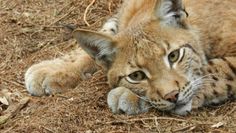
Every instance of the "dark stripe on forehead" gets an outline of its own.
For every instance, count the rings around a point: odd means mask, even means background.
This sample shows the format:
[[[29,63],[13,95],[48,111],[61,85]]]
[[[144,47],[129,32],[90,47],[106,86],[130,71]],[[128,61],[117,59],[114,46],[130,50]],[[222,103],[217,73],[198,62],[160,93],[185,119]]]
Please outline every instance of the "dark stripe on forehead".
[[[233,73],[236,75],[236,68],[235,65],[234,67],[232,63],[227,60],[227,59],[223,57],[222,60],[227,63],[227,64]]]
[[[181,48],[185,47],[191,49],[195,54],[199,55],[199,53],[197,53],[197,52],[191,45],[187,44],[184,45],[179,48]]]
[[[168,50],[170,49],[170,45],[168,41],[166,39],[164,42],[167,47],[167,51]]]

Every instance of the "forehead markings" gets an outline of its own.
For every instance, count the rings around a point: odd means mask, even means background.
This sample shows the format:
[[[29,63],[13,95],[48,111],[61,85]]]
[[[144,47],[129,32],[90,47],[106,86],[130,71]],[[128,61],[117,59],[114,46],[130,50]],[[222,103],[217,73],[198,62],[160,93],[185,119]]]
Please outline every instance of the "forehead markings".
[[[187,48],[191,50],[196,54],[199,55],[199,53],[188,43],[187,43],[183,45],[175,49],[175,50],[180,49],[180,58],[177,62],[179,63],[182,62],[186,51],[185,52],[185,48]],[[171,45],[167,42],[169,41],[164,41],[164,43],[161,43],[164,45],[165,51],[166,49],[167,54],[169,54],[167,51],[169,51],[171,48],[170,49]],[[170,70],[172,67],[169,62],[168,57],[169,56],[164,56],[163,59],[166,65]],[[177,64],[175,63],[173,67],[174,68],[175,68]]]
[[[144,67],[146,63],[145,62],[149,60],[159,60],[165,55],[166,55],[166,48],[170,49],[170,44],[166,41],[162,41],[160,42],[155,40],[155,37],[150,36],[142,32],[142,35],[139,31],[139,35],[137,32],[134,36],[133,33],[131,37],[129,37],[127,36],[131,42],[130,46],[132,46],[133,52],[133,53],[132,57],[128,57],[126,58],[131,58],[128,63],[131,68],[145,69]],[[142,59],[137,59],[141,57]],[[164,46],[163,43],[163,42],[164,42]],[[132,60],[134,61],[131,61]]]
[[[170,43],[166,40],[165,39],[163,44],[165,49],[166,50],[170,50]]]
[[[183,47],[191,49],[195,54],[200,55],[191,45],[187,43],[187,44],[184,45],[179,48],[183,48]]]
[[[168,59],[168,56],[165,56],[169,53],[168,52],[171,48],[170,43],[166,40],[165,40],[161,43],[164,48],[163,47],[164,54],[163,58],[164,62],[168,69],[171,69],[171,66]]]

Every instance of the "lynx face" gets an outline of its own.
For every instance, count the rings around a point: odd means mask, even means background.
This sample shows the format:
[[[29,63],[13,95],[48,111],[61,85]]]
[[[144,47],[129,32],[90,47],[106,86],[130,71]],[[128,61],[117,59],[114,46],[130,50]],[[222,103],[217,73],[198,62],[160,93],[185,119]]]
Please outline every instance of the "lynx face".
[[[160,110],[177,110],[182,108],[188,106],[186,110],[191,110],[191,104],[194,93],[201,85],[203,80],[201,69],[202,66],[205,61],[195,31],[191,30],[185,21],[186,14],[183,8],[181,2],[168,1],[155,1],[153,13],[145,20],[143,20],[139,23],[133,20],[143,16],[139,13],[137,18],[134,17],[130,19],[135,23],[129,25],[112,37],[90,31],[80,30],[75,31],[74,35],[82,48],[95,59],[97,63],[107,70],[108,82],[112,88],[119,87],[124,87],[129,89],[139,97],[148,101],[151,105]]]
[[[115,36],[115,40],[117,51],[114,58],[114,62],[108,70],[108,75],[109,83],[113,88],[115,87],[122,86],[128,88],[141,97],[146,97],[147,99],[152,105],[161,110],[171,110],[174,108],[178,108],[178,106],[182,106],[190,102],[193,95],[201,83],[200,77],[201,73],[202,60],[199,55],[196,48],[192,46],[198,43],[190,32],[186,30],[179,30],[166,28],[162,29],[156,25],[148,24],[152,26],[144,27],[146,28],[136,32],[136,34],[130,34],[126,32]],[[173,33],[178,33],[180,34],[173,35]]]
[[[100,65],[107,69],[108,75],[108,81],[111,87],[113,88],[121,86],[129,89],[140,97],[145,98],[153,106],[161,110],[170,110],[184,106],[190,102],[194,93],[201,84],[202,81],[200,77],[203,60],[198,52],[202,50],[195,47],[198,43],[193,33],[187,29],[182,29],[166,27],[161,27],[159,21],[152,21],[145,25],[124,31],[119,33],[113,37],[110,37],[96,33],[92,33],[88,31],[78,31],[80,40],[91,39],[88,44],[90,44],[89,48],[95,51],[89,51],[89,53],[96,53],[94,57]],[[95,52],[100,48],[99,44],[93,46],[94,41],[97,43],[107,44],[101,48],[101,52],[97,53]],[[89,38],[82,38],[87,37]]]

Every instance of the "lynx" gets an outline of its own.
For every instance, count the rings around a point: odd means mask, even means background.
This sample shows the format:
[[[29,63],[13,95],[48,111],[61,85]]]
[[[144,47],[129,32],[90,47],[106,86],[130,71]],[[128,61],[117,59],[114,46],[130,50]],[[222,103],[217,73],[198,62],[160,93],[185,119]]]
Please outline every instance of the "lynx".
[[[162,111],[166,111],[181,115],[185,115],[193,109],[212,104],[219,104],[231,99],[236,98],[236,2],[233,0],[222,1],[218,0],[124,0],[123,4],[116,15],[105,23],[102,29],[98,32],[79,29],[74,31],[73,34],[81,48],[64,57],[52,60],[44,61],[29,68],[25,75],[25,81],[27,90],[33,95],[39,96],[61,92],[62,90],[75,87],[80,79],[85,79],[101,67],[107,75],[109,87],[114,88],[108,93],[107,102],[110,109],[115,113],[137,114],[147,112],[151,107]]]

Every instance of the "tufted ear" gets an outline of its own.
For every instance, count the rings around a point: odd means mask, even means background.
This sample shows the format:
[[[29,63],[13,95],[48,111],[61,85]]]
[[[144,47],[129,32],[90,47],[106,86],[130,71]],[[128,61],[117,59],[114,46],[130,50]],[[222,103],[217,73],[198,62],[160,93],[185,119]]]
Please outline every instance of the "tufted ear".
[[[182,0],[157,0],[155,8],[155,14],[160,20],[164,25],[167,25],[176,27],[187,28],[187,26],[185,22],[185,17],[186,19],[188,15],[184,8],[184,6],[182,2]]]
[[[74,39],[75,38],[81,47],[83,49],[95,60],[97,64],[107,69],[110,67],[114,59],[116,51],[117,51],[116,48],[115,43],[112,38],[103,34],[91,31],[83,30],[77,30],[73,32]]]

